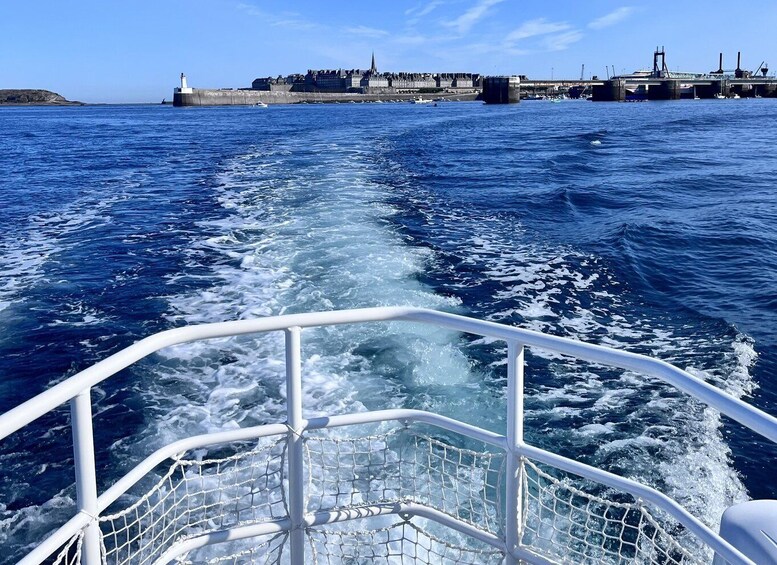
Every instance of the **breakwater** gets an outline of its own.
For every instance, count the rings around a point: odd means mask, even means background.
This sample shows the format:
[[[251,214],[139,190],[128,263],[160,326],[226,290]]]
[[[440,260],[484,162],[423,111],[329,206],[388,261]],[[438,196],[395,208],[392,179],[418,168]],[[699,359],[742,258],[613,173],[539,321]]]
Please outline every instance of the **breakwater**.
[[[173,106],[213,106],[236,105],[250,106],[262,104],[335,103],[392,101],[396,100],[407,101],[418,98],[430,99],[459,100],[476,100],[480,92],[454,93],[450,92],[428,93],[377,93],[371,94],[351,93],[313,92],[299,92],[247,90],[202,89],[189,88],[184,93],[177,88],[174,93]]]
[[[684,98],[695,98],[708,99],[720,97],[773,97],[777,96],[777,79],[768,77],[733,79],[715,77],[699,79],[662,79],[658,78],[628,79],[617,77],[611,80],[586,82],[592,89],[592,100],[597,101],[626,101],[631,94],[642,93],[641,97],[648,100],[678,100]]]
[[[496,76],[492,77],[485,77],[483,84],[483,99],[486,104],[499,104],[516,103],[520,101],[520,88],[521,84],[519,76]]]

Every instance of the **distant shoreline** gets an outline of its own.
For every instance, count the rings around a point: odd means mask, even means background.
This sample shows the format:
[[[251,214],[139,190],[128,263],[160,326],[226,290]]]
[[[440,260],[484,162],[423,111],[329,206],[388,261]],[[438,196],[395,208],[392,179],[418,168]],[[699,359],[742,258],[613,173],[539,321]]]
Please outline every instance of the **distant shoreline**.
[[[51,91],[40,89],[0,89],[0,106],[81,106],[86,105],[82,102],[68,100],[59,94]]]

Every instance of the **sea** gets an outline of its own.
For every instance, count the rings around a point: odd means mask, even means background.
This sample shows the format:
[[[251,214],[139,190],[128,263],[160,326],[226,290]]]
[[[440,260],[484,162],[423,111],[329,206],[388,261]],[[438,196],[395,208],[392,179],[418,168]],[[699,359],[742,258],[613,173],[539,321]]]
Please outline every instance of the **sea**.
[[[93,106],[57,108],[0,108],[0,411],[5,411],[142,338],[171,327],[300,312],[397,305],[432,308],[650,355],[671,363],[774,415],[777,407],[777,99],[627,103],[525,101],[515,105],[487,106],[479,103],[298,105],[254,107]],[[775,446],[661,382],[627,372],[603,371],[531,349],[526,357],[526,441],[661,488],[715,528],[725,507],[748,498],[777,498]],[[94,388],[93,394],[98,481],[101,492],[154,449],[189,435],[284,420],[282,336],[273,335],[179,346],[149,358]],[[303,380],[306,416],[397,407],[423,408],[504,432],[506,352],[499,343],[411,325],[392,324],[350,328],[303,337]],[[69,414],[66,406],[0,442],[0,562],[14,562],[73,514],[75,494]]]

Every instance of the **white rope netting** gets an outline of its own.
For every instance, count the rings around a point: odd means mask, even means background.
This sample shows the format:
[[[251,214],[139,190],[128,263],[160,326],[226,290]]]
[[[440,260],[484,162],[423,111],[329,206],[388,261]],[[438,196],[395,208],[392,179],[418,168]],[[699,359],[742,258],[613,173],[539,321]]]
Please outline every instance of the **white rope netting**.
[[[312,435],[306,438],[305,446],[310,480],[308,491],[308,511],[315,511],[393,502],[410,501],[424,504],[491,533],[498,533],[501,522],[500,484],[503,477],[505,456],[502,452],[472,450],[454,446],[442,439],[429,436],[409,428],[399,428],[383,434],[356,438],[343,438],[326,435]]]
[[[436,537],[410,521],[403,521],[387,527],[371,530],[340,530],[315,528],[307,530],[312,562],[318,565],[339,565],[343,563],[365,564],[370,563],[467,565],[502,564],[504,556],[502,552],[475,540],[467,539],[465,545]]]
[[[117,513],[100,517],[104,562],[109,563],[127,563],[140,564],[151,563],[175,542],[207,532],[282,518],[288,515],[283,480],[285,452],[285,440],[264,444],[220,458],[198,459],[177,459],[151,490],[127,508]]]
[[[68,543],[64,545],[52,563],[52,565],[78,565],[81,561],[81,554],[84,532],[80,531],[68,541]]]
[[[524,533],[521,544],[554,561],[592,564],[597,563],[630,563],[668,565],[710,562],[709,556],[699,554],[686,532],[678,524],[660,523],[642,502],[622,493],[597,495],[583,491],[583,480],[559,472],[549,473],[531,461],[523,460],[523,513]]]
[[[307,513],[371,505],[413,502],[427,506],[488,533],[504,538],[503,502],[506,454],[487,445],[443,432],[433,437],[411,426],[347,439],[328,429],[309,433],[304,438]],[[250,446],[242,445],[219,457],[175,459],[150,490],[120,512],[99,517],[104,564],[151,564],[177,542],[209,532],[288,518],[286,437]],[[666,515],[627,494],[614,492],[570,474],[523,459],[521,492],[522,546],[554,563],[636,563],[648,565],[674,565],[709,562],[711,555],[700,541]],[[387,526],[395,518],[383,517],[369,521],[373,529],[356,530],[353,522],[308,529],[308,560],[317,563],[482,563],[499,562],[503,556],[498,550],[436,524],[407,520]],[[180,563],[244,563],[273,564],[288,561],[287,533],[233,542],[198,549],[181,559]],[[55,562],[59,565],[79,564],[83,535],[78,533],[60,552]],[[466,441],[467,448],[452,445]]]

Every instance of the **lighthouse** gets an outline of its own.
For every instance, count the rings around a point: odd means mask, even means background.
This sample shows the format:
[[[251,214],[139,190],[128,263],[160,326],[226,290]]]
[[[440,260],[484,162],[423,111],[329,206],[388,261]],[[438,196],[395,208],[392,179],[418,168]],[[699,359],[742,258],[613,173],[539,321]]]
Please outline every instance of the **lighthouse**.
[[[174,91],[180,94],[190,94],[193,92],[193,88],[188,87],[186,74],[182,73],[181,72],[180,79],[181,84],[180,88],[176,88]]]

